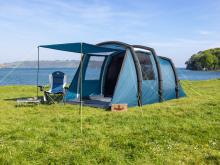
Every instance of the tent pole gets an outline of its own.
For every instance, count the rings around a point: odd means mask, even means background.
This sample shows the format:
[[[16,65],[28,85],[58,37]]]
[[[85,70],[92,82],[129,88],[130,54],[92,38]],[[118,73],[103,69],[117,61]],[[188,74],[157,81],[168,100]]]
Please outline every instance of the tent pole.
[[[39,93],[38,89],[39,81],[39,57],[40,59],[39,50],[39,46],[38,48],[38,56],[37,69],[37,98],[38,100]]]
[[[83,75],[82,70],[83,67],[82,62],[83,54],[82,50],[83,52],[82,47],[83,46],[81,42],[81,63],[80,67],[81,65],[80,70],[80,117],[81,125],[80,123],[81,127],[81,134],[82,132],[82,105],[83,107],[82,98],[82,92],[83,94],[82,89],[82,83],[83,79],[82,81],[83,76],[81,75]]]

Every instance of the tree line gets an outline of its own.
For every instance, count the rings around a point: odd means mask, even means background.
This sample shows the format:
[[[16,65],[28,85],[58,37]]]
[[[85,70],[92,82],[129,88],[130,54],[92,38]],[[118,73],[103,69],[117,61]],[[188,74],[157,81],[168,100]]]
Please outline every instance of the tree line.
[[[201,51],[196,54],[192,55],[190,59],[185,63],[186,65],[186,69],[195,70],[220,70],[220,48],[213,48],[215,49],[210,49],[203,51]]]

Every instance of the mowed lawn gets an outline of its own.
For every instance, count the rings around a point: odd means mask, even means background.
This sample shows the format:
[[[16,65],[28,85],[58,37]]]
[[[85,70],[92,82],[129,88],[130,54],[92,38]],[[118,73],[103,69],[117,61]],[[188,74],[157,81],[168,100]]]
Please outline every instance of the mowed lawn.
[[[36,92],[36,87],[32,86],[0,86],[0,164],[139,164],[220,164],[220,80],[210,80],[206,81],[181,81],[182,85],[188,97],[145,106],[141,109],[137,107],[131,108],[126,112],[112,112],[99,109],[84,107],[82,120],[83,128],[83,132],[80,131],[80,123],[79,106],[58,104],[54,105],[24,106],[16,107],[16,98],[27,97],[33,97]]]

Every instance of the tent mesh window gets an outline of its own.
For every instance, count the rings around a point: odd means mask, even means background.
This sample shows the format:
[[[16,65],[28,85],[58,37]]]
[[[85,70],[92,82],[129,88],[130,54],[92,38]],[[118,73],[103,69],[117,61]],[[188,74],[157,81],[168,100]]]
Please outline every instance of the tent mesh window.
[[[91,56],[89,60],[88,66],[86,70],[85,76],[85,80],[99,80],[100,78],[101,71],[103,62],[104,62],[105,58],[106,57],[100,56],[102,57],[95,56]]]
[[[140,63],[141,67],[143,80],[155,80],[155,77],[153,67],[150,56],[151,54],[147,52],[138,51],[134,52],[136,53]]]

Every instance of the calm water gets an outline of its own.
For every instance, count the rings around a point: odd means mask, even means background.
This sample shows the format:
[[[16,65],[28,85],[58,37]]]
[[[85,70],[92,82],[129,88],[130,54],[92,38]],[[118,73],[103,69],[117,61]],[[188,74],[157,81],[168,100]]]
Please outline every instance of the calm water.
[[[32,85],[36,84],[36,76],[37,70],[33,68],[33,69],[28,68],[28,69],[21,68],[17,68],[15,69],[0,69],[0,85],[18,85],[23,84],[28,85]],[[192,71],[178,68],[177,70],[179,77],[179,79],[184,80],[203,80],[220,78],[220,72],[216,72],[196,71]],[[54,71],[58,70],[62,71],[67,74],[68,80],[69,83],[72,79],[76,71],[76,69],[66,68],[58,68],[60,69],[52,68],[48,68],[46,69],[40,69],[39,78],[39,84],[48,84],[48,75],[52,73]],[[87,74],[92,77],[95,71],[93,69],[92,71]]]

